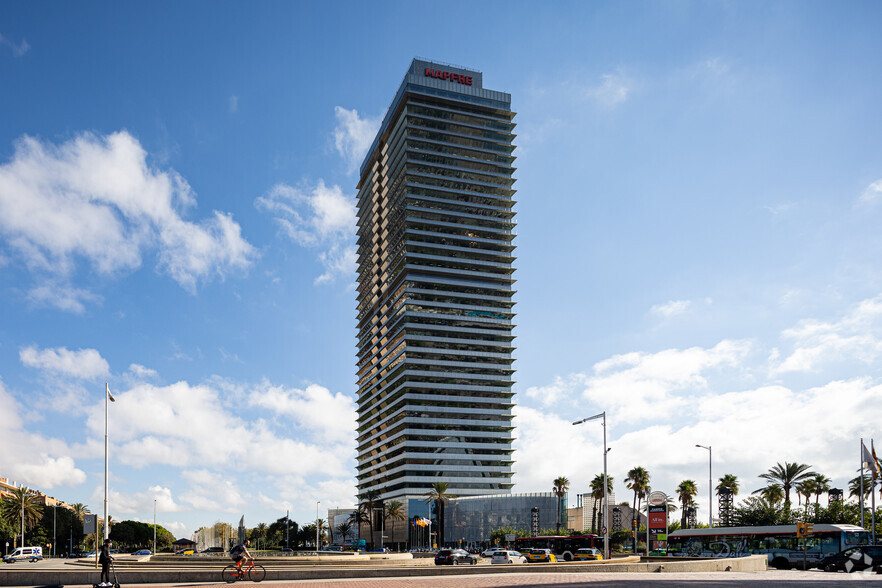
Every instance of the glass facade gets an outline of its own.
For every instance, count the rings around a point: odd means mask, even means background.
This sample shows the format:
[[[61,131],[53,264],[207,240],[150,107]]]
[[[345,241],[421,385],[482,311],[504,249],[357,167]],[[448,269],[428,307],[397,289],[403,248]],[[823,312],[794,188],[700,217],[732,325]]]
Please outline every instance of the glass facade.
[[[534,507],[538,508],[540,530],[555,529],[558,521],[558,498],[552,493],[535,493],[531,494],[516,494],[481,496],[459,498],[450,500],[444,510],[445,516],[445,543],[452,544],[460,542],[464,544],[485,542],[493,530],[502,527],[510,527],[515,530],[522,529],[531,533],[532,511]],[[562,528],[566,528],[565,509],[562,519]],[[566,498],[560,501],[564,510],[566,503]]]
[[[357,376],[358,380],[357,483],[359,497],[376,490],[381,500],[400,500],[407,505],[424,500],[434,482],[448,482],[450,495],[463,496],[505,493],[512,487],[514,304],[514,125],[509,94],[483,89],[481,72],[414,60],[362,165],[358,196]]]

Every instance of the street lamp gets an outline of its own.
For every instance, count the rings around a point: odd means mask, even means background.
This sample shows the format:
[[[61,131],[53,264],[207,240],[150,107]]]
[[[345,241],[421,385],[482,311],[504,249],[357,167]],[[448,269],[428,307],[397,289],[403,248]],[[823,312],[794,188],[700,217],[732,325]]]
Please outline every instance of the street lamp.
[[[703,448],[709,451],[709,502],[708,509],[709,507],[709,528],[713,528],[713,518],[712,514],[713,508],[713,501],[712,464],[712,446],[704,446],[699,444],[695,444],[697,448]]]
[[[317,554],[320,550],[319,545],[319,509],[320,501],[317,501],[316,506],[316,548]]]
[[[115,403],[115,399],[109,390],[109,385],[105,382],[105,448],[105,474],[104,478],[105,482],[104,495],[104,540],[108,539],[109,535],[108,498],[108,405],[108,400]],[[97,553],[97,545],[96,550]]]
[[[577,425],[600,418],[602,419],[603,431],[604,452],[603,459],[603,523],[604,545],[604,558],[609,559],[610,555],[609,540],[608,515],[608,508],[609,510],[607,491],[608,484],[607,467],[607,454],[606,417],[605,412],[603,412],[581,420],[571,423]]]
[[[154,530],[153,537],[153,555],[156,555],[156,534],[157,536],[156,529],[156,509],[157,501],[158,500],[154,499],[154,511],[153,532]]]

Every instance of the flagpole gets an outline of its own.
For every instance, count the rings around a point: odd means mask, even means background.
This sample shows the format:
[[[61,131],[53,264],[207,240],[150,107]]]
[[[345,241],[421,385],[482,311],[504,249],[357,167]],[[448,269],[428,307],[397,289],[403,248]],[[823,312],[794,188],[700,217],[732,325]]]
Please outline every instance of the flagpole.
[[[864,447],[862,437],[860,440],[860,503],[861,523],[861,527],[865,528],[864,498]]]

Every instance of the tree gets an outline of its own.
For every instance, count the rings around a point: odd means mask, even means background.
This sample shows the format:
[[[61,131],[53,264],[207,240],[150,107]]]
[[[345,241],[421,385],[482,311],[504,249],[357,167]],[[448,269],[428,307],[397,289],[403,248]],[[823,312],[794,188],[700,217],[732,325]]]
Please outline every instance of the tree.
[[[357,506],[355,511],[350,516],[349,521],[356,526],[357,534],[359,539],[361,538],[361,532],[362,524],[370,525],[371,519],[370,502],[362,502]]]
[[[602,500],[604,495],[603,484],[604,474],[597,474],[592,480],[590,484],[591,496],[593,500],[592,534],[597,534],[598,527],[597,526],[597,503]],[[613,489],[613,480],[610,476],[607,481],[607,495],[611,494]],[[604,507],[601,503],[601,509]]]
[[[377,529],[378,524],[374,516],[374,509],[375,505],[380,499],[381,493],[377,490],[372,489],[364,492],[361,496],[362,502],[359,503],[359,507],[356,511],[357,516],[369,525],[370,537],[370,547],[374,548],[374,533]],[[360,538],[361,528],[359,524],[359,536]]]
[[[771,505],[775,505],[784,498],[784,493],[782,487],[778,484],[772,483],[751,493],[754,494],[759,494],[762,498],[764,500]]]
[[[560,534],[561,520],[561,502],[569,488],[569,481],[566,477],[562,476],[557,478],[553,482],[553,492],[557,498],[557,533]]]
[[[645,497],[647,488],[649,487],[650,480],[650,476],[647,470],[642,467],[638,466],[629,470],[625,479],[627,488],[631,489],[634,493],[634,501],[632,507],[633,518],[632,521],[632,527],[636,529],[637,525],[637,520],[639,509],[639,501]]]
[[[697,486],[694,480],[684,480],[678,485],[677,490],[678,498],[681,504],[681,527],[686,528],[687,509],[692,504],[694,497],[698,494]]]
[[[758,476],[772,483],[778,483],[784,491],[785,506],[789,511],[790,499],[790,491],[793,486],[799,482],[816,474],[811,471],[811,466],[807,464],[792,463],[785,461],[784,464],[778,463],[767,472]]]
[[[20,530],[20,546],[24,546],[25,531],[32,528],[39,520],[43,513],[36,494],[28,488],[21,486],[14,489],[4,497],[2,505],[2,516],[12,527]]]
[[[873,489],[874,481],[871,474],[864,474],[863,479],[863,498],[861,498],[861,476],[857,476],[849,481],[849,497],[856,497],[861,503],[869,496]]]
[[[448,493],[449,483],[439,481],[432,484],[430,491],[426,496],[426,503],[434,504],[437,520],[438,546],[442,548],[444,539],[444,509],[448,500],[456,497]]]
[[[386,521],[391,520],[393,530],[396,522],[398,522],[406,520],[406,514],[404,510],[404,503],[394,500],[384,504],[384,510],[383,514],[384,526]],[[389,534],[394,536],[394,532]]]
[[[258,540],[260,545],[265,547],[265,543],[268,532],[268,524],[261,522],[256,526],[255,530],[255,536]],[[296,538],[296,531],[295,536]]]
[[[725,488],[732,490],[732,495],[737,496],[740,486],[737,477],[732,474],[725,474],[723,477],[719,478],[719,482],[716,488],[716,493],[719,497],[721,495],[721,491]]]
[[[816,500],[814,504],[819,505],[819,499],[821,494],[830,492],[831,487],[831,479],[824,475],[819,473],[816,473],[813,478],[814,487]]]
[[[337,533],[341,535],[342,540],[342,544],[347,544],[347,538],[350,534],[353,526],[353,522],[352,518],[351,518],[337,525],[335,529]]]

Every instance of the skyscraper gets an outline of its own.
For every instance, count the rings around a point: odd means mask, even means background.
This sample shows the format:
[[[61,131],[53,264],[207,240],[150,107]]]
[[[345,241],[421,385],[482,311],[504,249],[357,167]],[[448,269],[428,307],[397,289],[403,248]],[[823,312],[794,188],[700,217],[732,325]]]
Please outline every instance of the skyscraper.
[[[424,502],[433,482],[448,482],[450,493],[461,496],[507,493],[512,486],[512,412],[514,300],[514,115],[509,94],[483,88],[481,72],[414,59],[362,164],[358,191],[358,418],[357,483],[359,495],[375,489],[383,500],[410,500],[409,513]]]

